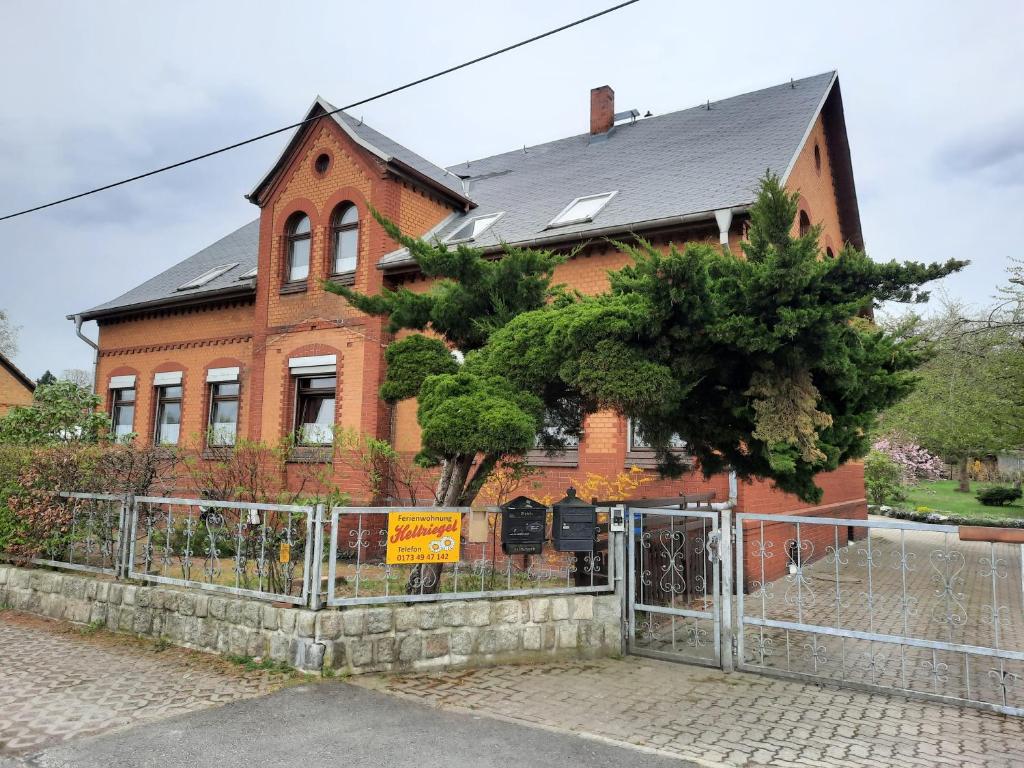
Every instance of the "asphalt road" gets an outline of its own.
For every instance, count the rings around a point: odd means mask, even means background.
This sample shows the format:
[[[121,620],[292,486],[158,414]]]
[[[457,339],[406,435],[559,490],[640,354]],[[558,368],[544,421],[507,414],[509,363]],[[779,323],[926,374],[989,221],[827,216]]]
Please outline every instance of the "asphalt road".
[[[275,693],[90,738],[82,738],[18,759],[0,759],[0,768],[27,766],[34,768],[172,768],[176,766],[215,766],[219,768],[254,768],[269,766],[372,768],[517,768],[586,766],[590,768],[679,768],[693,763],[623,748],[580,737],[436,708],[338,682],[324,682],[288,688]]]

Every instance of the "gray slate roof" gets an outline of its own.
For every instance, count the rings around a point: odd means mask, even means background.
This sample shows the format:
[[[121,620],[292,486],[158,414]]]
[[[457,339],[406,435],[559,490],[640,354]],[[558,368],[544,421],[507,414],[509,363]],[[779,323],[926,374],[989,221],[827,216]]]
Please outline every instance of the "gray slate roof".
[[[409,166],[433,181],[464,197],[466,193],[458,176],[433,163],[353,117],[344,112],[338,112],[331,116],[340,124],[368,144],[377,149],[384,160],[395,159]],[[328,112],[333,112],[336,108],[324,100],[318,99]]]
[[[472,217],[501,212],[505,214],[472,244],[478,247],[496,247],[503,243],[524,243],[539,239],[636,228],[648,222],[749,205],[754,200],[759,180],[768,168],[785,178],[837,76],[829,72],[700,106],[616,126],[607,136],[597,138],[583,134],[442,169],[344,112],[333,117],[360,144],[386,161],[394,159],[477,205],[472,211],[451,215],[428,235],[443,240]],[[253,291],[255,281],[237,278],[257,265],[259,225],[257,219],[120,297],[82,313],[85,320],[117,311]],[[549,229],[548,224],[573,198],[613,191],[618,192],[591,222]],[[238,266],[200,288],[180,291],[179,286],[215,266],[238,262]],[[401,267],[410,263],[407,251],[400,249],[384,256],[378,264],[383,268]],[[319,97],[312,107],[332,111],[334,107]]]
[[[89,319],[129,307],[140,308],[153,304],[188,303],[197,297],[252,292],[255,283],[254,279],[239,280],[239,277],[257,266],[258,257],[259,219],[247,224],[185,260],[116,298],[82,313],[84,319]],[[180,286],[213,268],[232,263],[238,265],[200,288],[179,290]]]
[[[623,229],[666,218],[748,205],[755,199],[758,182],[768,168],[783,177],[788,173],[836,75],[833,71],[788,83],[692,108],[616,126],[606,138],[597,141],[588,133],[453,166],[448,169],[469,178],[467,193],[478,207],[455,217],[435,234],[442,241],[470,218],[503,211],[505,215],[473,242],[477,248],[527,242],[547,236],[576,234],[611,228]],[[614,191],[618,192],[591,222],[548,229],[549,222],[577,197]],[[402,248],[381,258],[380,267],[392,267],[409,262],[408,252]]]

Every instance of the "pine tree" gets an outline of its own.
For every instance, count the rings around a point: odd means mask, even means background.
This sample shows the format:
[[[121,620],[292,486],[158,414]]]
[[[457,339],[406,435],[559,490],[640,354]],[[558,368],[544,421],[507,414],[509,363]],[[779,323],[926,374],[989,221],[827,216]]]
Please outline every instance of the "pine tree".
[[[928,296],[919,286],[961,268],[965,262],[877,264],[849,246],[832,259],[822,256],[816,227],[800,238],[789,235],[797,212],[796,195],[787,194],[776,177],[768,175],[750,214],[750,230],[742,258],[704,242],[662,252],[643,240],[616,244],[633,256],[635,263],[611,274],[611,289],[589,298],[552,285],[553,271],[563,258],[551,252],[508,247],[496,260],[465,244],[454,248],[404,236],[394,224],[373,213],[391,237],[407,248],[426,278],[436,278],[429,292],[417,294],[403,288],[368,297],[342,285],[324,284],[363,312],[388,318],[390,331],[416,331],[391,344],[386,353],[388,369],[380,395],[389,402],[417,398],[423,460],[440,466],[436,497],[439,505],[470,504],[502,456],[520,456],[533,447],[543,426],[544,447],[557,451],[569,436],[580,436],[585,415],[607,408],[635,419],[644,438],[657,448],[663,472],[677,475],[683,468],[668,446],[673,434],[681,435],[707,475],[731,466],[743,477],[763,477],[809,501],[821,498],[813,477],[869,450],[867,434],[879,411],[907,394],[924,353],[913,342],[887,334],[867,319],[874,300],[923,301]],[[465,363],[456,362],[451,350],[462,351]]]

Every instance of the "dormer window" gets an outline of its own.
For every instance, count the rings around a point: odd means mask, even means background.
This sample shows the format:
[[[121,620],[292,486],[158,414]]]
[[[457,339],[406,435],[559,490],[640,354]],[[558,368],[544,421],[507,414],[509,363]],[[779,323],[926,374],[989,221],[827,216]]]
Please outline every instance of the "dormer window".
[[[549,223],[548,227],[557,227],[592,221],[615,195],[616,191],[576,198]]]
[[[237,263],[232,263],[215,267],[203,273],[197,277],[181,285],[177,290],[185,290],[198,288],[203,286],[225,273],[237,266]]]
[[[297,213],[290,220],[286,230],[287,256],[285,277],[286,281],[291,283],[305,281],[308,277],[309,271],[311,240],[311,227],[309,219],[305,214]]]
[[[357,207],[351,203],[343,203],[335,209],[332,219],[332,274],[338,275],[351,273],[355,272],[358,262],[359,238],[359,215]]]
[[[463,224],[451,235],[447,238],[446,242],[451,243],[470,242],[476,239],[492,226],[499,218],[504,215],[504,212],[497,213],[479,216],[474,217]]]

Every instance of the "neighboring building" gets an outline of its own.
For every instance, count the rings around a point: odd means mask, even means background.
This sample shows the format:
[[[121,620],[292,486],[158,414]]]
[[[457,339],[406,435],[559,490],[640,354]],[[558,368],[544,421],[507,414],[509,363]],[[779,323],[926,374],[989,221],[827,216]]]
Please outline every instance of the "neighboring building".
[[[0,417],[4,416],[13,406],[25,406],[32,403],[35,384],[30,378],[23,373],[4,355],[0,353]]]
[[[556,271],[555,280],[590,294],[607,287],[607,272],[629,261],[605,239],[639,234],[661,246],[697,240],[720,242],[738,253],[759,180],[769,168],[801,195],[797,230],[820,222],[826,251],[863,243],[838,77],[831,72],[670,114],[642,118],[634,111],[616,113],[611,88],[593,89],[588,133],[442,169],[346,114],[317,98],[301,127],[272,168],[247,197],[261,210],[259,218],[127,293],[79,316],[99,323],[97,391],[104,393],[117,431],[138,433],[140,441],[230,444],[238,435],[273,442],[294,431],[305,445],[294,454],[297,461],[332,460],[325,448],[330,423],[385,438],[410,456],[418,449],[419,433],[412,401],[391,408],[378,397],[389,336],[381,319],[363,315],[320,286],[324,277],[346,282],[369,294],[386,287],[425,291],[430,285],[404,250],[398,250],[369,214],[370,204],[410,234],[471,243],[497,254],[503,242],[578,251]],[[570,482],[592,473],[612,476],[631,466],[653,468],[653,454],[616,414],[600,413],[587,418],[583,442],[560,457],[533,456],[545,473],[529,495],[559,497]],[[863,467],[854,462],[820,478],[826,493],[822,505],[811,507],[760,482],[739,484],[738,509],[753,511],[826,510],[828,514],[864,516]],[[647,497],[710,490],[723,502],[730,493],[726,475],[704,480],[696,470],[681,481],[655,481],[641,489]],[[357,487],[335,460],[334,477],[358,494]]]

